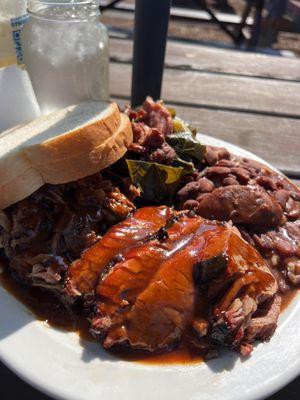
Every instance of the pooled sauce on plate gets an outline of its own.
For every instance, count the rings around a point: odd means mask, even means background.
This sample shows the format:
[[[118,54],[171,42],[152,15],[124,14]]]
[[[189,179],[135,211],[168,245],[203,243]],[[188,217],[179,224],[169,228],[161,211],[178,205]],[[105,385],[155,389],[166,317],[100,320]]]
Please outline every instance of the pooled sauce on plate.
[[[0,276],[0,284],[12,295],[26,306],[35,316],[40,321],[45,322],[52,327],[70,332],[76,332],[82,339],[90,341],[96,341],[89,332],[89,323],[84,317],[76,316],[71,316],[60,304],[54,297],[36,288],[26,288],[12,278],[5,270]],[[110,354],[124,360],[139,362],[149,364],[195,364],[203,361],[203,357],[196,349],[189,346],[188,341],[182,340],[181,344],[174,350],[160,354],[155,354],[140,352],[125,351],[126,349],[109,350]],[[282,311],[288,306],[297,294],[298,290],[293,290],[282,296]]]
[[[27,288],[13,279],[5,270],[0,276],[0,283],[6,290],[27,307],[32,314],[40,321],[46,322],[49,326],[71,332],[77,332],[84,339],[93,340],[93,337],[88,333],[89,323],[85,318],[76,316],[71,316],[53,296],[37,288]]]
[[[286,309],[296,296],[299,292],[299,289],[295,289],[288,291],[288,292],[281,296],[282,301],[281,306],[281,312],[282,312]]]
[[[75,332],[83,339],[89,341],[96,341],[89,332],[89,323],[84,317],[76,316],[72,318],[68,313],[59,303],[54,297],[36,288],[26,288],[16,281],[5,271],[0,276],[0,283],[7,291],[28,308],[31,313],[40,321],[46,322],[49,326],[69,332]],[[112,350],[107,353],[124,360],[152,364],[185,364],[198,363],[203,361],[203,357],[193,349],[192,349],[183,341],[179,347],[170,352],[165,352],[161,354],[155,354],[140,352],[127,351],[123,349]]]
[[[149,364],[197,364],[204,361],[203,354],[201,354],[196,349],[189,346],[187,341],[183,340],[179,345],[179,346],[171,351],[167,351],[160,354],[140,352],[136,351],[126,351],[126,349],[110,350],[109,353],[119,358],[127,361],[131,361]]]

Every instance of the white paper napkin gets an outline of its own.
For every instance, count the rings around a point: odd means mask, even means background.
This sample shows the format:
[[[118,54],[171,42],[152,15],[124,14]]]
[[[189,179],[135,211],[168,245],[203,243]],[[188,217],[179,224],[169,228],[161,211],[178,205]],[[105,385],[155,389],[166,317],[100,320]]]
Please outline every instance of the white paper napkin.
[[[0,69],[0,132],[19,124],[27,122],[36,118],[40,115],[40,110],[27,72],[16,66],[11,66]]]

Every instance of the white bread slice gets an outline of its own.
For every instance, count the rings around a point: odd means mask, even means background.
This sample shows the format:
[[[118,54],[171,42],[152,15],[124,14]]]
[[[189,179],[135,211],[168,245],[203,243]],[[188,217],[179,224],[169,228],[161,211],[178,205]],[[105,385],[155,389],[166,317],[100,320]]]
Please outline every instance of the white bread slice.
[[[0,209],[4,209],[14,203],[30,195],[45,183],[64,183],[88,176],[108,166],[123,156],[132,141],[132,133],[130,121],[127,116],[120,114],[118,106],[114,103],[96,116],[96,109],[103,108],[103,102],[101,107],[94,102],[70,107],[53,115],[40,118],[30,123],[5,132],[0,135]],[[88,104],[90,104],[95,115],[91,117]],[[86,114],[81,112],[79,118],[77,110],[86,110]],[[77,123],[73,120],[74,112],[78,117]],[[63,116],[64,121],[60,121],[57,115]],[[70,125],[66,122],[71,120]]]
[[[37,170],[39,170],[45,182],[53,184],[59,184],[77,180],[93,174],[107,167],[115,162],[123,156],[131,143],[133,138],[131,124],[129,119],[125,114],[121,114],[121,124],[116,132],[99,146],[95,147],[90,151],[83,151],[77,154],[72,153],[67,157],[63,159],[53,161],[51,157],[43,162],[39,158],[37,163],[30,154],[31,161]],[[26,155],[27,153],[27,149],[25,149]]]
[[[107,104],[102,102],[89,102],[71,106],[45,116],[39,118],[29,123],[4,132],[0,136],[0,184],[2,185],[11,181],[14,177],[18,177],[26,170],[30,168],[30,164],[26,160],[21,154],[25,148],[29,157],[41,162],[49,158],[53,160],[66,158],[69,155],[77,152],[90,151],[95,147],[99,146],[117,130],[120,124],[120,112],[116,103]]]
[[[32,138],[25,143],[26,153],[29,158],[42,163],[50,157],[52,161],[63,160],[71,155],[88,152],[100,145],[114,134],[118,128],[121,121],[119,107],[115,102],[110,104],[99,102],[89,102],[69,107],[63,110],[66,114],[63,119],[59,119],[60,116],[55,113],[51,114],[58,122],[52,121],[49,127],[46,126],[43,132],[33,135]]]
[[[32,168],[29,168],[20,175],[14,178],[10,181],[0,187],[0,209],[3,209],[18,201],[22,200],[30,195],[40,188],[44,183],[42,176],[39,172]]]

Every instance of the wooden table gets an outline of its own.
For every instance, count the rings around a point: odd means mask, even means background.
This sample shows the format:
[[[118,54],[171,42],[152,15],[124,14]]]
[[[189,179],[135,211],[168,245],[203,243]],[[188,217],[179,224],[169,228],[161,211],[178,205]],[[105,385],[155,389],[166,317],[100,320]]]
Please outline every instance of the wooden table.
[[[300,60],[227,50],[170,41],[168,46],[162,96],[166,102],[176,108],[178,113],[203,133],[232,142],[257,154],[294,179],[295,183],[300,184]],[[122,105],[129,102],[131,66],[132,43],[129,39],[111,38],[111,96]],[[20,399],[25,400],[45,400],[49,398],[31,388],[0,364],[0,400]],[[300,391],[300,379],[297,379],[279,392],[268,399],[270,400],[298,400]]]

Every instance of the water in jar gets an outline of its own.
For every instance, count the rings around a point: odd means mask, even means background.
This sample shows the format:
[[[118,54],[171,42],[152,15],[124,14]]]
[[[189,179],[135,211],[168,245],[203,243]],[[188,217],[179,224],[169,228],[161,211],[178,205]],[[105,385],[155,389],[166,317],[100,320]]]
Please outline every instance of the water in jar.
[[[30,13],[30,21],[24,28],[22,34],[24,61],[29,74],[41,109],[44,114],[69,105],[89,100],[108,100],[108,37],[106,27],[99,22],[98,8],[96,14],[90,11],[90,5],[86,6],[79,1],[75,1],[68,5],[53,5],[35,10],[35,13]]]

